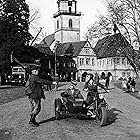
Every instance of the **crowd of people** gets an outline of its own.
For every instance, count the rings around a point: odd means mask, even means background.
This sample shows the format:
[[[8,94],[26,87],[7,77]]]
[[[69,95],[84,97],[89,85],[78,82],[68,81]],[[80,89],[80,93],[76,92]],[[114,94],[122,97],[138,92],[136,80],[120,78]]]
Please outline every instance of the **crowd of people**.
[[[135,88],[136,84],[134,76],[133,79],[130,75],[127,80],[125,77],[122,81],[122,85],[124,92],[135,92]]]

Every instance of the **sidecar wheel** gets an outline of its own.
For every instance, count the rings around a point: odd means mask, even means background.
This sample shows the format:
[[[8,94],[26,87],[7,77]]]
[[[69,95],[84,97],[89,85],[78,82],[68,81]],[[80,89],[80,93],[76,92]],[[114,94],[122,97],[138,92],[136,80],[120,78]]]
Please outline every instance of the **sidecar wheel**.
[[[102,107],[98,110],[98,114],[96,115],[96,119],[97,123],[101,126],[104,126],[106,124],[107,120],[107,111],[106,107]]]
[[[57,99],[56,98],[54,103],[55,109],[55,118],[56,120],[60,119],[60,114],[62,103],[60,98]]]

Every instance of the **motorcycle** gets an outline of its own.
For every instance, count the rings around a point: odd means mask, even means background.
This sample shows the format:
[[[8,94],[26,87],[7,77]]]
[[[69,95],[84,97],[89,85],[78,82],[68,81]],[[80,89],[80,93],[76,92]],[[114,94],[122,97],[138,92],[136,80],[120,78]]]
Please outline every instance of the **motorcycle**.
[[[103,126],[106,124],[107,120],[107,113],[108,105],[104,99],[105,95],[104,93],[99,93],[97,94],[96,94],[92,103],[88,105],[87,105],[85,100],[83,99],[79,99],[71,100],[71,98],[69,96],[64,98],[67,98],[67,101],[64,101],[62,96],[62,99],[60,98],[56,98],[54,102],[55,112],[55,119],[58,120],[64,115],[66,114],[70,114],[75,116],[78,115],[83,115],[89,118],[95,119],[98,125]],[[62,95],[62,93],[60,94]]]

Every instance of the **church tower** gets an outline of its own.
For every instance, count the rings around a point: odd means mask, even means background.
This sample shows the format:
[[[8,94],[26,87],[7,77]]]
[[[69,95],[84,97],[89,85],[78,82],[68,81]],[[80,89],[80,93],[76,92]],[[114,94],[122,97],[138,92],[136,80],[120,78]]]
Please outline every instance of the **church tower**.
[[[58,0],[57,2],[58,6],[58,10],[53,16],[55,20],[54,19],[55,25],[55,40],[59,41],[60,43],[69,42],[76,42],[80,41],[80,20],[81,12],[78,12],[77,9],[77,1],[75,0]]]

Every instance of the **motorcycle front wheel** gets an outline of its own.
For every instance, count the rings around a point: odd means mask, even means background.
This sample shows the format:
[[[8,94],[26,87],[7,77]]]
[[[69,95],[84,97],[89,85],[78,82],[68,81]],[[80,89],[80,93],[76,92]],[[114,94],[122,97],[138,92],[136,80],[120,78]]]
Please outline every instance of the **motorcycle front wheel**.
[[[101,126],[104,126],[106,124],[107,120],[107,111],[106,107],[102,107],[98,109],[98,113],[96,115],[96,119],[97,123]]]

